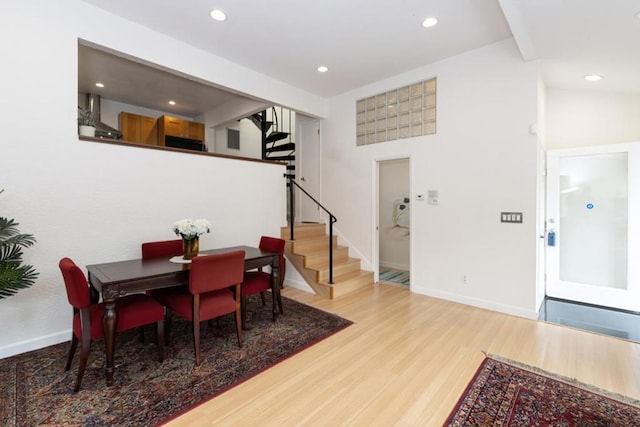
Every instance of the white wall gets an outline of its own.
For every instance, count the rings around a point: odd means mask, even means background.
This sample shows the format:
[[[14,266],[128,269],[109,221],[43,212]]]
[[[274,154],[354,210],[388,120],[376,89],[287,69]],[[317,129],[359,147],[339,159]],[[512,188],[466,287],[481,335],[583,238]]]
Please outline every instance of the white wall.
[[[238,121],[236,120],[226,123],[215,129],[215,152],[219,154],[231,155],[258,159],[262,159],[262,149],[261,144],[262,140],[260,131],[249,119],[245,119]],[[240,150],[227,148],[227,129],[231,129],[239,131],[240,139]]]
[[[582,147],[625,142],[640,140],[640,94],[590,91],[566,90],[547,88],[545,106],[546,130],[545,145],[547,149]]]
[[[371,264],[374,230],[373,197],[376,159],[411,155],[412,209],[412,246],[411,251],[412,291],[527,317],[536,317],[537,200],[538,146],[536,135],[530,134],[530,126],[537,121],[538,63],[522,61],[514,41],[510,39],[379,82],[331,99],[328,104],[328,116],[323,125],[322,202],[338,216],[337,228],[365,258],[363,262]],[[438,134],[378,144],[356,147],[355,104],[356,100],[436,76],[438,85]],[[524,224],[500,224],[500,211],[524,212]],[[426,194],[428,190],[439,190],[440,204],[435,206],[415,201],[415,193]],[[470,284],[462,284],[462,274],[470,275]]]
[[[77,137],[77,45],[78,37],[239,90],[243,89],[285,105],[323,115],[324,101],[274,80],[228,62],[77,1],[11,0],[4,2],[0,19],[0,39],[3,65],[0,71],[0,111],[4,126],[0,147],[0,188],[6,189],[0,198],[1,215],[18,220],[22,232],[34,234],[38,243],[25,251],[25,261],[35,266],[41,275],[34,286],[0,302],[0,323],[7,325],[0,334],[0,358],[69,339],[71,314],[57,264],[61,257],[70,256],[80,265],[138,257],[140,243],[148,240],[173,238],[170,225],[179,218],[202,217],[212,221],[214,231],[202,238],[201,247],[208,248],[242,244],[256,244],[261,234],[279,235],[279,227],[286,224],[284,166],[81,141]]]

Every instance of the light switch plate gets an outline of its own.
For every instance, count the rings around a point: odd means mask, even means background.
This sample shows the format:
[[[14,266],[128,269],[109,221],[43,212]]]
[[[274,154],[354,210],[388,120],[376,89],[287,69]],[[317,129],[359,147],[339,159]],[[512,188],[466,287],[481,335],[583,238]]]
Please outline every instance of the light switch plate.
[[[428,200],[428,204],[433,205],[438,205],[439,203],[439,194],[438,190],[428,190],[428,196],[427,194]]]
[[[522,223],[523,221],[523,213],[521,212],[501,212],[500,222],[503,223]]]

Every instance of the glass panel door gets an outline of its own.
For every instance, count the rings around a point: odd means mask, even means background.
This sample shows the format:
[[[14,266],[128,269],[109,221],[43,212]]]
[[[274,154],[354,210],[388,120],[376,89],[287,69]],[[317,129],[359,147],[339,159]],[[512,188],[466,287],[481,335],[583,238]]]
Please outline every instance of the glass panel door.
[[[627,150],[621,150],[620,146],[613,145],[608,147],[597,147],[575,150],[557,150],[548,152],[547,212],[547,295],[554,297],[605,306],[634,310],[640,309],[640,305],[636,293],[637,286],[631,286],[630,278],[635,272],[630,271],[630,231],[635,225],[630,221],[632,209],[630,202],[630,162],[636,156]]]

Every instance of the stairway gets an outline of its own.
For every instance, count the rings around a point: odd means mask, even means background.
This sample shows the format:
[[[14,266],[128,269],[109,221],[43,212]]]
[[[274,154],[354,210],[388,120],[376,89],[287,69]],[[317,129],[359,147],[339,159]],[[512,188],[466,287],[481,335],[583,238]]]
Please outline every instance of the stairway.
[[[337,236],[333,236],[333,284],[329,284],[329,237],[326,233],[326,224],[295,224],[294,235],[295,241],[290,241],[290,228],[286,227],[281,227],[281,237],[286,240],[285,253],[286,257],[301,275],[317,295],[332,299],[361,288],[373,285],[374,281],[373,272],[361,270],[360,259],[349,257],[348,247],[337,245]]]
[[[256,113],[248,117],[262,133],[262,159],[267,160],[278,161],[287,163],[287,177],[295,178],[295,143],[291,141],[291,133],[283,131],[279,122],[276,108],[272,106],[271,113],[271,120],[268,119],[266,110],[260,113]],[[282,115],[282,107],[280,110]]]

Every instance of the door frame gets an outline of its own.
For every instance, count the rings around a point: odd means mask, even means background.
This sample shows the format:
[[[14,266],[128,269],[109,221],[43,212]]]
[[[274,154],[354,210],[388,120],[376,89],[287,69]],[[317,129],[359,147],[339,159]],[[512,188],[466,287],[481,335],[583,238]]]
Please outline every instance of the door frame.
[[[371,262],[373,270],[375,283],[379,282],[379,257],[380,249],[379,245],[380,237],[380,220],[379,215],[380,193],[380,163],[392,160],[408,160],[409,176],[409,196],[412,201],[416,199],[412,195],[413,162],[411,153],[386,156],[382,156],[374,158],[372,168],[373,172],[372,205],[372,231],[371,235],[375,237],[372,240],[372,258]],[[413,283],[412,275],[413,267],[413,240],[410,233],[409,238],[409,258],[410,290]],[[410,232],[412,227],[413,221],[413,213],[414,209],[409,209],[409,216]]]

